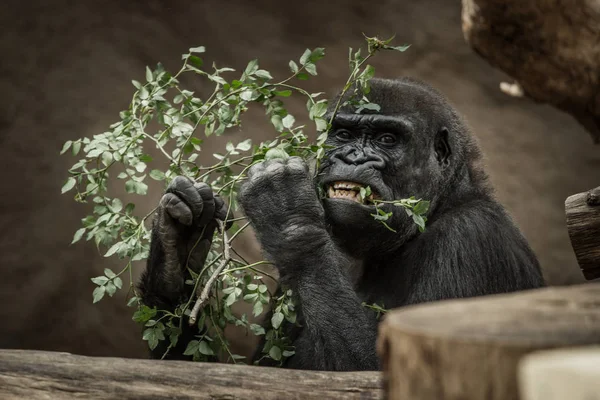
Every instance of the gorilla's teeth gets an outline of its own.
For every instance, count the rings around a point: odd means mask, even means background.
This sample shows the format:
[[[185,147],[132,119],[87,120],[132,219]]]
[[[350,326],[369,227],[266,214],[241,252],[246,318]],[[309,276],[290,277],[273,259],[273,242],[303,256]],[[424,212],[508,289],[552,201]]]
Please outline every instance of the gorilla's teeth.
[[[345,190],[343,189],[337,190],[330,187],[328,191],[328,194],[329,198],[333,198],[346,199],[358,202],[360,203],[361,201],[360,196],[359,198],[358,193],[352,190]]]

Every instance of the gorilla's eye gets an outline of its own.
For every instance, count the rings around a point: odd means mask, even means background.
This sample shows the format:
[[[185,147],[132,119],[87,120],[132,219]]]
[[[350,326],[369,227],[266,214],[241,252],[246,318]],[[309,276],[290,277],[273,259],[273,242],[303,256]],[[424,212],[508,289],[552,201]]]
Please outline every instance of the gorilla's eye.
[[[394,135],[388,134],[384,134],[380,136],[377,139],[378,142],[387,145],[392,145],[396,143],[396,138]]]
[[[335,136],[338,140],[347,141],[352,139],[352,136],[350,132],[346,130],[338,130],[335,135]]]

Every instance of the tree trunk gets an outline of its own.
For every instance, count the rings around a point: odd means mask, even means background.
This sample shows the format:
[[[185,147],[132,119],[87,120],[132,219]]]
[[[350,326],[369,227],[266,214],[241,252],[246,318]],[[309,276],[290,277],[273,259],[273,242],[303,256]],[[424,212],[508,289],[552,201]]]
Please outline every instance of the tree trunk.
[[[585,193],[581,193],[568,197],[565,203],[567,226],[572,246],[580,266],[586,279],[590,280],[600,278],[600,187]]]
[[[519,293],[449,301],[419,305],[393,311],[387,315],[380,328],[378,351],[381,356],[384,373],[384,385],[389,399],[410,400],[519,400],[517,380],[517,365],[523,356],[535,350],[600,343],[600,284],[590,284],[564,288],[548,288]]]
[[[600,142],[600,2],[596,0],[463,0],[463,32],[467,41],[475,51],[489,62],[515,79],[519,83],[510,90],[518,95],[521,91],[532,99],[550,104],[571,114],[587,129],[596,143]]]
[[[79,398],[96,399],[255,399],[382,399],[380,372],[348,372],[344,373],[290,370],[250,366],[173,361],[140,360],[116,358],[97,358],[50,352],[15,350],[0,350],[0,398],[4,400],[17,399]]]

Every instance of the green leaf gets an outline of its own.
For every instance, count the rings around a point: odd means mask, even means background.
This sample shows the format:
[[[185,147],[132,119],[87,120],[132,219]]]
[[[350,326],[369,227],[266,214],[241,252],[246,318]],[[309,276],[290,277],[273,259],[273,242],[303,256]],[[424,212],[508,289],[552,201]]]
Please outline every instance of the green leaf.
[[[262,314],[263,312],[263,304],[260,302],[256,302],[253,307],[253,315],[256,317]]]
[[[294,355],[295,353],[295,351],[285,350],[284,352],[283,350],[282,356],[286,358],[288,358]]]
[[[280,348],[276,346],[272,346],[270,350],[269,351],[269,355],[272,359],[276,361],[280,361],[282,356],[282,353]]]
[[[78,154],[81,148],[81,142],[77,141],[78,142],[74,142],[72,146],[72,155],[75,156]]]
[[[140,309],[133,314],[132,319],[136,322],[140,323],[144,323],[149,320],[156,315],[157,311],[157,309],[148,307],[149,306],[142,305]]]
[[[116,287],[113,283],[109,281],[105,286],[106,290],[106,294],[107,293],[112,297],[116,291]]]
[[[272,124],[278,132],[280,132],[284,130],[284,126],[283,125],[281,116],[275,114],[271,116],[271,122]]]
[[[104,269],[104,274],[109,278],[113,279],[116,275],[111,269],[107,268]]]
[[[240,98],[246,101],[252,101],[256,99],[260,96],[260,93],[256,91],[248,89],[240,93]]]
[[[110,210],[114,213],[119,213],[123,208],[123,206],[121,200],[117,198],[114,198],[112,201],[110,208]]]
[[[266,334],[264,329],[261,325],[255,324],[250,324],[250,329],[254,335],[258,336]]]
[[[203,61],[200,57],[192,55],[191,54],[188,58],[188,62],[197,68],[200,69],[203,67]]]
[[[165,179],[165,173],[157,169],[154,169],[150,171],[149,176],[153,179],[159,181],[161,181]]]
[[[269,72],[265,70],[260,69],[255,72],[255,76],[256,76],[259,78],[267,80],[273,79],[273,78]]]
[[[204,46],[199,46],[197,47],[189,48],[189,52],[192,53],[204,53],[206,50]]]
[[[316,65],[310,62],[305,65],[305,70],[310,74],[314,76],[318,74],[317,73]]]
[[[207,342],[203,340],[204,341],[201,341],[199,345],[198,350],[201,354],[211,356],[209,355],[214,355],[214,353],[212,349],[210,347]]]
[[[135,80],[133,80],[131,81],[134,87],[139,90],[142,86],[141,83]]]
[[[120,249],[123,244],[123,242],[118,242],[111,246],[107,252],[105,253],[104,257],[109,257],[116,253],[116,252],[120,250]]]
[[[304,52],[300,59],[300,63],[301,65],[305,65],[308,62],[312,52],[311,51],[311,50],[307,48]]]
[[[271,319],[271,323],[274,329],[278,329],[284,319],[284,317],[283,313],[279,312],[277,312],[273,314]]]
[[[282,123],[285,128],[290,129],[292,128],[295,122],[295,119],[293,115],[289,114],[287,116],[283,118]]]
[[[67,141],[63,146],[61,151],[60,152],[61,155],[65,153],[71,146],[72,145],[72,141]]]
[[[139,304],[139,300],[138,297],[134,296],[128,300],[127,307],[137,306]]]
[[[104,297],[105,291],[106,291],[105,286],[98,286],[93,292],[93,303],[97,303],[99,301]]]
[[[73,244],[77,242],[81,239],[83,235],[86,231],[86,228],[81,228],[77,230],[74,235],[71,244]]]
[[[312,50],[309,60],[314,63],[315,62],[321,59],[325,56],[325,49],[323,48],[314,48],[316,49]]]
[[[421,215],[413,214],[412,218],[413,218],[414,223],[418,226],[421,232],[424,230],[425,226],[425,221],[423,217]]]
[[[282,91],[274,91],[273,93],[277,96],[283,97],[287,97],[291,96],[292,92],[291,90],[284,90]]]
[[[289,156],[283,149],[277,148],[272,148],[274,149],[269,149],[265,155],[265,161],[271,160],[274,159],[285,159],[289,158]]]
[[[69,177],[66,182],[63,186],[61,190],[62,195],[63,194],[69,191],[74,187],[76,183],[76,179],[73,177]]]
[[[191,340],[188,344],[183,354],[186,355],[193,355],[198,351],[199,345],[200,342],[197,340]]]
[[[119,289],[121,289],[123,284],[122,279],[119,277],[115,277],[113,280],[114,285]]]
[[[290,61],[289,64],[290,70],[295,74],[299,71],[299,67],[298,66],[294,61]]]
[[[146,79],[149,83],[153,81],[153,76],[152,72],[148,66],[146,66]]]
[[[301,80],[307,80],[309,79],[309,75],[305,73],[299,73],[297,76],[298,79]]]
[[[258,60],[256,59],[250,61],[245,69],[244,73],[249,76],[254,74],[258,69]]]
[[[384,49],[397,50],[395,51],[403,52],[407,50],[411,45],[404,45],[400,46],[384,46]]]
[[[246,139],[238,144],[236,147],[237,150],[243,151],[247,151],[251,149],[252,147],[252,143],[251,139]]]
[[[428,210],[431,202],[422,200],[413,208],[413,212],[416,214],[420,215],[424,215]]]
[[[92,278],[91,277],[91,281],[97,285],[100,286],[102,286],[108,282],[109,280],[110,279],[105,276],[100,276]]]

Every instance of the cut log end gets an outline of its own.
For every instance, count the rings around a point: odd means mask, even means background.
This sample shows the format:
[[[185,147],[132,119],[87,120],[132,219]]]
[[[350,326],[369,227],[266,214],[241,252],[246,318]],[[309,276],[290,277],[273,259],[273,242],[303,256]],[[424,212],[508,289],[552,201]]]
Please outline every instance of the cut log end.
[[[600,278],[600,186],[585,193],[581,193],[568,197],[565,203],[566,219],[568,231],[573,249],[579,264],[586,279],[591,280]]]
[[[381,325],[378,346],[384,372],[384,384],[390,399],[447,400],[473,400],[477,399],[500,400],[518,399],[517,365],[524,355],[537,350],[570,346],[576,346],[600,343],[600,284],[589,284],[567,288],[549,288],[520,293],[441,302],[415,306],[390,312]]]

